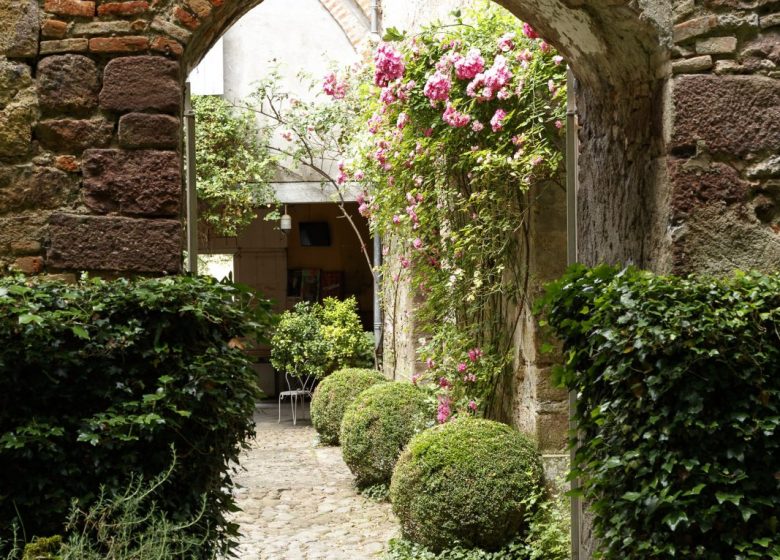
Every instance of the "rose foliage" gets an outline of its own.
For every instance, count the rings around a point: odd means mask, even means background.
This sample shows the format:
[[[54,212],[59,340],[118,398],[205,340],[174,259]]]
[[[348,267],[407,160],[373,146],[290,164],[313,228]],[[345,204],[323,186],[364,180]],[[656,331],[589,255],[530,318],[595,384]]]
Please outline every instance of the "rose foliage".
[[[361,76],[372,85],[341,83],[339,76],[327,76],[325,86],[337,104],[355,94],[362,96],[352,159],[345,160],[340,168],[342,182],[360,182],[367,186],[359,207],[385,242],[384,278],[391,293],[399,283],[408,283],[421,304],[415,318],[422,332],[431,333],[419,353],[428,366],[427,379],[439,388],[439,422],[446,422],[453,414],[490,410],[491,398],[502,372],[509,372],[511,337],[523,307],[527,281],[527,226],[531,187],[561,188],[566,90],[564,60],[529,27],[498,6],[482,3],[456,18],[454,25],[434,25],[409,38],[392,29]],[[342,78],[354,82],[359,73],[352,71]]]

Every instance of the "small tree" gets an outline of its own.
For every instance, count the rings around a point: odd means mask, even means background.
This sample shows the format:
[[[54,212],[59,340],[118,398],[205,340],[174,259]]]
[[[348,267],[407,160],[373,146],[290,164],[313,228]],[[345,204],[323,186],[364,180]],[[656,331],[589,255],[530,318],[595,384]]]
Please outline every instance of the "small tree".
[[[219,96],[195,96],[192,100],[196,118],[196,153],[197,189],[200,206],[200,217],[220,235],[235,236],[255,219],[257,206],[274,201],[274,195],[269,183],[275,168],[275,162],[268,148],[268,131],[257,124],[254,113],[244,110],[240,112]]]
[[[353,297],[343,301],[333,298],[325,298],[323,304],[304,302],[298,303],[293,310],[284,312],[271,342],[271,363],[276,370],[300,376],[311,376],[321,378],[338,369],[349,367],[363,367],[373,365],[373,342],[369,334],[363,331],[356,310],[356,302]]]

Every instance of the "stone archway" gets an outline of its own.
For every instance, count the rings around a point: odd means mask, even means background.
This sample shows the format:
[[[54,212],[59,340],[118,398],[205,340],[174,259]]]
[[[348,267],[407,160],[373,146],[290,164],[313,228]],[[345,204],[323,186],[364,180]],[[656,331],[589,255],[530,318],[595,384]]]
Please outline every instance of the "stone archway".
[[[501,3],[534,25],[570,59],[581,85],[576,93],[582,122],[579,219],[580,259],[588,263],[630,261],[662,271],[720,271],[734,267],[775,268],[780,262],[776,153],[780,146],[777,34],[778,19],[771,2],[710,0],[697,7],[681,0],[646,0],[642,2],[505,0]],[[147,272],[178,271],[180,171],[178,134],[182,77],[230,24],[259,2],[252,0],[103,1],[73,0],[6,0],[0,13],[4,26],[16,32],[2,37],[0,108],[0,262],[30,272],[88,269]],[[160,138],[149,139],[149,130],[164,131]],[[420,5],[433,6],[436,0],[420,0]],[[385,0],[385,12],[394,5]]]

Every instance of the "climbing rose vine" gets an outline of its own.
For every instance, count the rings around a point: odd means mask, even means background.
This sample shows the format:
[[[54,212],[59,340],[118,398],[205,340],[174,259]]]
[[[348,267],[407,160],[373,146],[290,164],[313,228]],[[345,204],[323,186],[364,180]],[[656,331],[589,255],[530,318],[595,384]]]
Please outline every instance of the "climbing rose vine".
[[[480,3],[451,25],[433,25],[411,38],[392,30],[373,55],[372,86],[356,84],[364,98],[358,119],[361,129],[354,134],[354,155],[340,167],[344,181],[359,181],[367,186],[361,200],[361,213],[370,218],[373,229],[384,238],[386,293],[392,294],[395,284],[408,283],[419,305],[417,330],[426,333],[419,351],[427,370],[413,380],[436,388],[438,422],[446,422],[455,415],[489,411],[501,374],[511,374],[511,339],[523,308],[527,282],[527,214],[533,202],[528,194],[531,187],[562,188],[564,121],[566,92],[564,60],[529,26],[497,6]],[[384,345],[392,350],[392,339]]]
[[[563,188],[563,149],[566,89],[564,60],[527,25],[492,3],[477,2],[451,25],[433,24],[411,38],[393,29],[361,65],[331,72],[318,84],[328,103],[297,104],[277,119],[287,125],[291,154],[338,154],[331,185],[338,189],[357,184],[364,187],[358,198],[359,210],[384,241],[385,312],[393,318],[395,297],[409,288],[418,304],[415,329],[423,334],[418,354],[427,367],[413,380],[435,390],[438,422],[445,422],[457,414],[493,413],[502,381],[512,373],[512,338],[526,303],[529,252],[528,213],[543,188]],[[386,366],[394,368],[395,330],[385,337]]]

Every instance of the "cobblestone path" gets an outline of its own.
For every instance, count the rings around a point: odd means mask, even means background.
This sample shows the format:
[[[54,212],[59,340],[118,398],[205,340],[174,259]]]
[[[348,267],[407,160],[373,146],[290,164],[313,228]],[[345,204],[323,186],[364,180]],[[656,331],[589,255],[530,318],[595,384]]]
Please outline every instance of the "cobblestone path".
[[[241,459],[242,470],[233,478],[241,487],[236,490],[237,501],[243,511],[236,514],[234,521],[240,524],[241,544],[237,552],[240,560],[357,560],[381,558],[386,542],[398,532],[397,523],[387,503],[378,504],[357,494],[353,486],[353,479],[342,459],[340,448],[318,446],[315,433],[308,420],[308,409],[304,422],[299,419],[297,427],[292,425],[289,406],[283,406],[282,424],[277,424],[277,406],[260,405],[256,415],[256,440]]]

